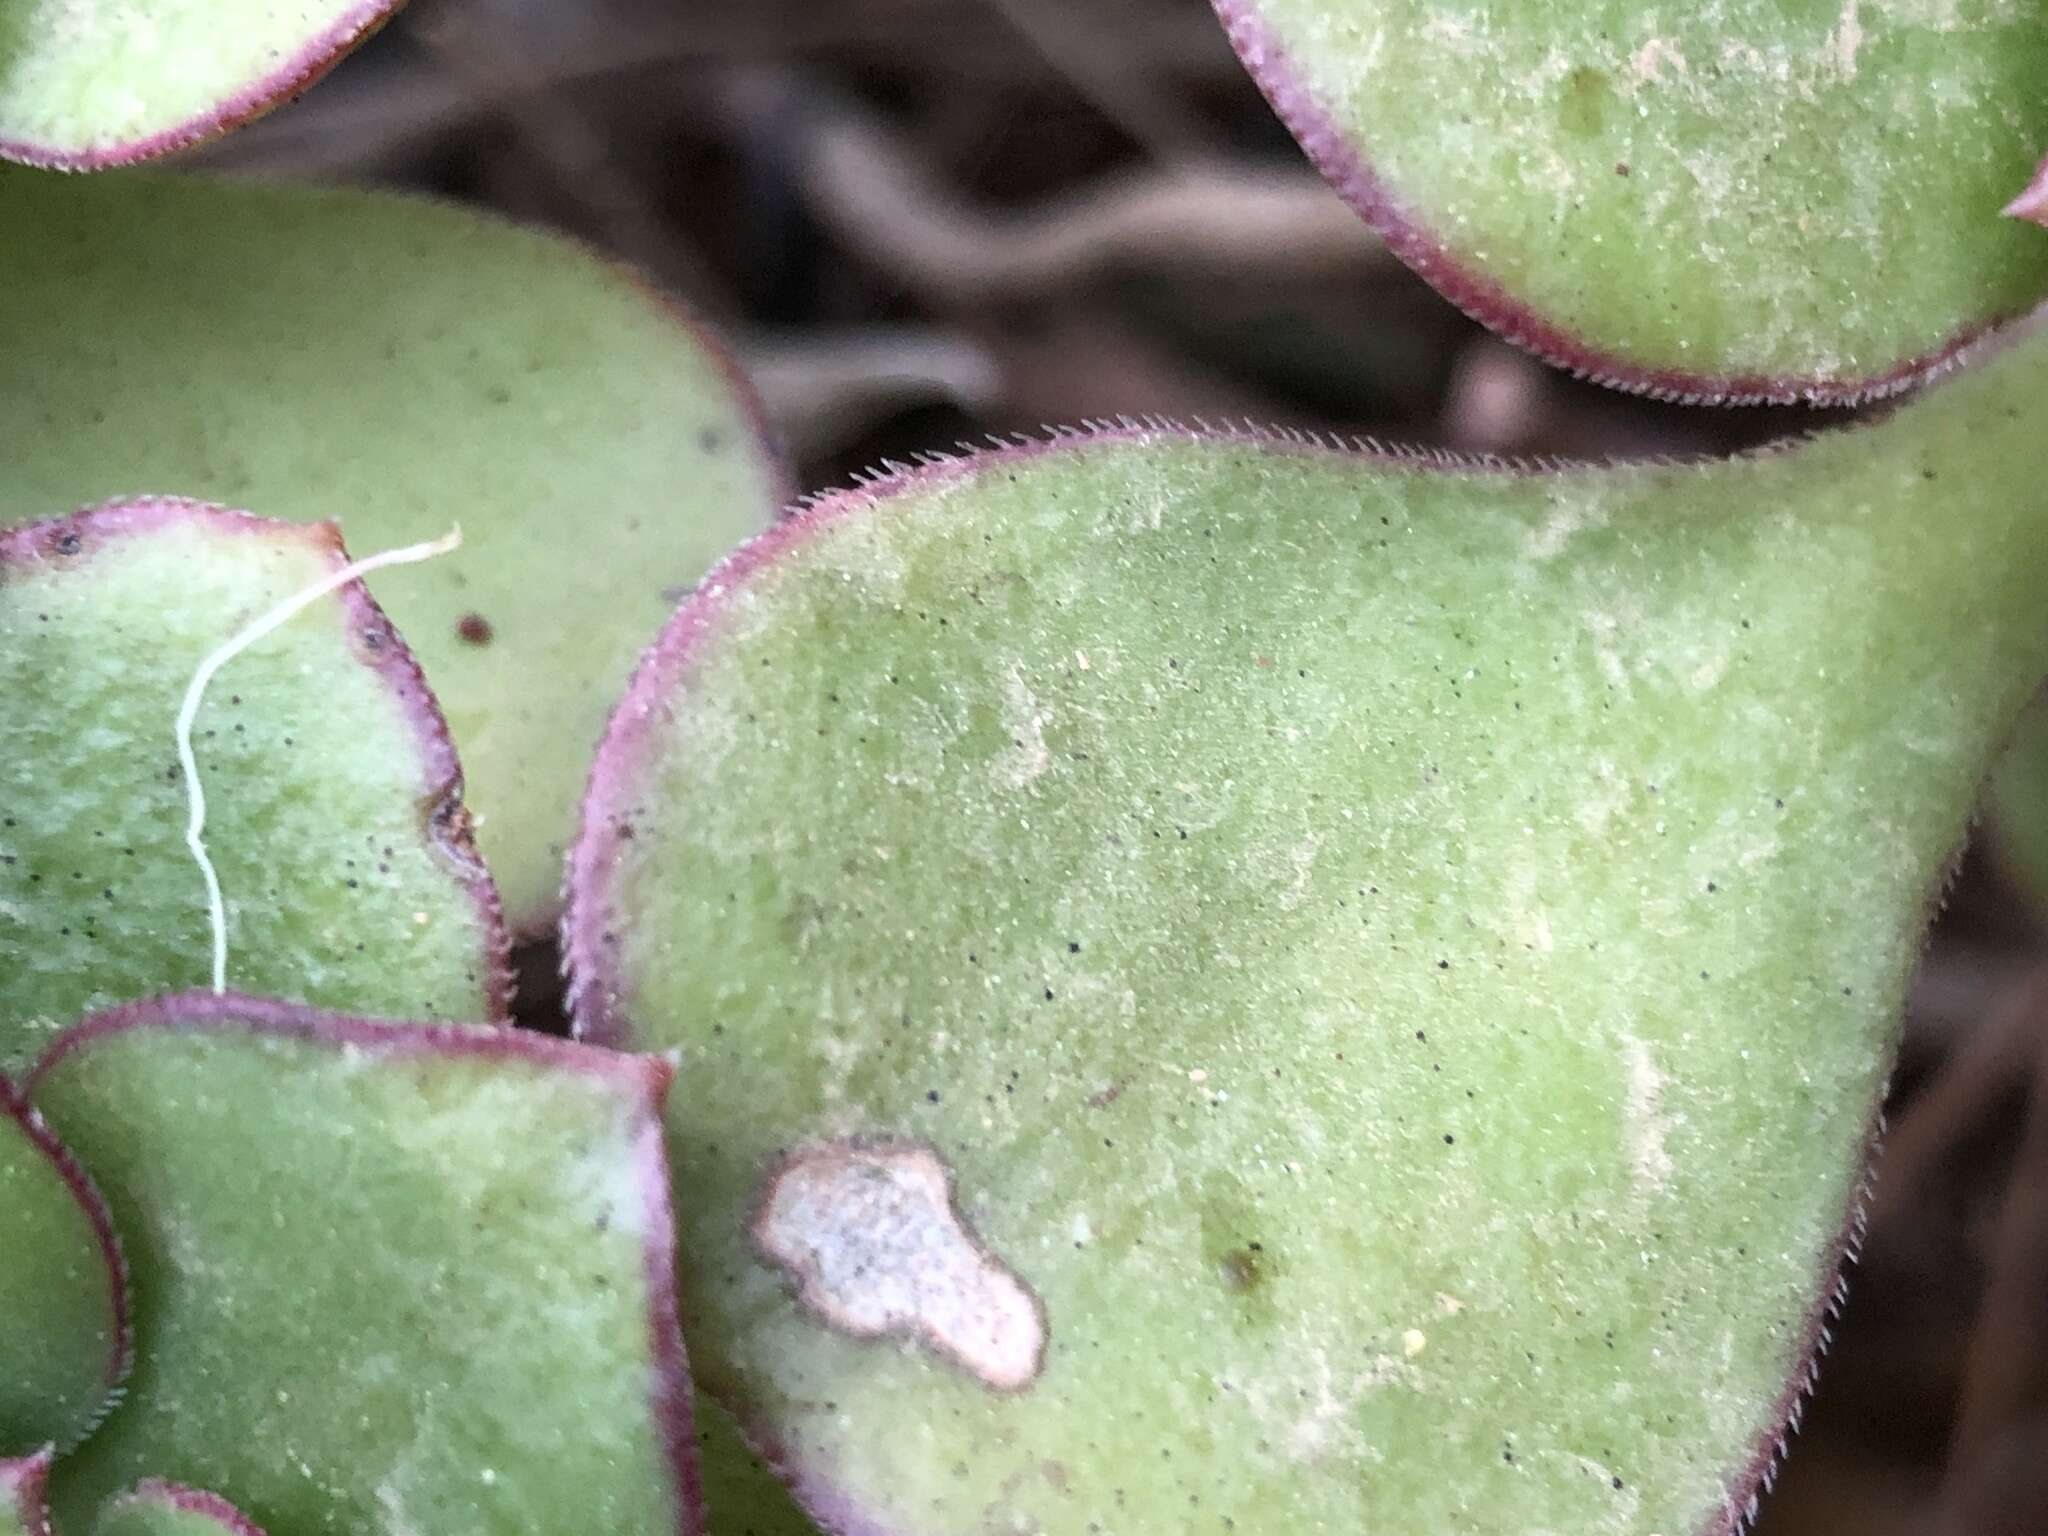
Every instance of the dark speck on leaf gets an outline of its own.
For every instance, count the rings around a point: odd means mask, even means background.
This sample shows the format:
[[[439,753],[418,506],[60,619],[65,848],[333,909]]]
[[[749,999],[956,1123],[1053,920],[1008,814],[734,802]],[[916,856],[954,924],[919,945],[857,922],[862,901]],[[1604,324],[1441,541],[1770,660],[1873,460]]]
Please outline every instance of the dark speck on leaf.
[[[1230,1251],[1221,1258],[1219,1266],[1224,1285],[1231,1291],[1242,1294],[1255,1288],[1262,1280],[1258,1244]]]
[[[494,631],[490,622],[479,613],[470,612],[463,615],[457,622],[457,633],[461,640],[472,645],[481,646],[489,644],[493,637]]]

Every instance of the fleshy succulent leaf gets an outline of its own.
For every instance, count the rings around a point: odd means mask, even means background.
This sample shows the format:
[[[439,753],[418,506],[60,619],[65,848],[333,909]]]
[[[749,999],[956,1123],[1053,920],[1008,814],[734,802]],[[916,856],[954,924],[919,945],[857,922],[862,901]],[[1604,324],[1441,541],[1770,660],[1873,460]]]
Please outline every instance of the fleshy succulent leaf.
[[[1796,1409],[1837,1283],[1911,959],[1985,762],[2048,659],[2035,576],[2048,552],[2048,503],[2031,404],[2048,384],[2048,340],[2035,336],[1877,427],[1731,463],[1517,473],[1150,429],[910,471],[826,501],[734,555],[679,611],[617,712],[593,773],[566,922],[575,1010],[586,1037],[680,1053],[671,1119],[693,1363],[828,1529],[864,1536],[1123,1526],[1130,1511],[1187,1511],[1246,1536],[1318,1530],[1728,1532],[1740,1523]]]
[[[39,1041],[95,1007],[208,982],[213,936],[201,874],[186,846],[187,790],[174,750],[174,724],[189,680],[204,658],[249,621],[340,568],[346,560],[335,532],[175,501],[140,500],[0,533],[0,1065],[30,1057]],[[203,703],[194,737],[208,809],[206,844],[226,891],[232,981],[309,1003],[400,1016],[472,1020],[502,1016],[506,1003],[505,939],[492,886],[469,844],[460,772],[435,704],[403,643],[360,584],[347,585],[230,663]]]
[[[0,1457],[0,1536],[51,1536],[44,1496],[53,1453],[47,1447],[26,1457]]]
[[[519,933],[552,925],[578,792],[605,714],[649,633],[716,556],[769,521],[786,490],[751,393],[718,350],[647,290],[567,242],[412,198],[248,186],[148,175],[83,180],[0,171],[0,524],[144,488],[242,505],[294,520],[334,519],[357,551],[414,543],[462,523],[464,556],[370,582],[431,677],[467,767],[479,843]]]
[[[51,1496],[61,1524],[82,1519],[145,1471],[216,1490],[270,1531],[356,1530],[470,1536],[566,1531],[668,1536],[699,1529],[687,1379],[676,1325],[672,1228],[659,1115],[668,1067],[512,1030],[379,1024],[208,992],[136,1005],[88,1021],[58,1039],[29,1083],[30,1096],[92,1167],[125,1231],[142,1347],[126,1399],[91,1440],[59,1466]]]
[[[122,1258],[106,1208],[96,1188],[4,1077],[0,1077],[0,1455],[22,1455],[45,1443],[76,1444],[95,1425],[129,1368],[129,1339]]]
[[[147,1480],[128,1493],[117,1495],[102,1508],[92,1529],[94,1536],[265,1536],[264,1532],[218,1495],[159,1480]]]
[[[145,160],[231,129],[304,90],[382,22],[401,0],[293,0],[288,4],[256,4],[243,0],[156,0],[148,5],[95,0],[24,0],[0,20],[0,158],[66,170],[93,170]]]
[[[712,1536],[816,1536],[816,1529],[794,1503],[790,1495],[760,1458],[746,1445],[729,1414],[714,1401],[698,1393],[693,1407],[707,1532]]]
[[[2042,913],[2048,914],[2048,700],[2038,700],[2022,717],[1987,786],[1987,807],[1993,835],[1992,845],[2007,874],[2020,884]]]
[[[2048,240],[1998,214],[2048,141],[2048,30],[2040,4],[1977,0],[1930,6],[1737,0],[1714,6],[1645,6],[1634,0],[1476,5],[1464,0],[1214,0],[1240,54],[1317,167],[1413,268],[1476,317],[1555,362],[1612,384],[1682,397],[1845,400],[1898,388],[1945,362],[1963,340],[2048,295]]]

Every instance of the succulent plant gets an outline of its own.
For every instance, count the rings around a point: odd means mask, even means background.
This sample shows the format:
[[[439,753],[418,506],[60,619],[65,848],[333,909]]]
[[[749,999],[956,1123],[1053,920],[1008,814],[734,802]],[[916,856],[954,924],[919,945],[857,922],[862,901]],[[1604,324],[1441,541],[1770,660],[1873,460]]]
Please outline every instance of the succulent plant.
[[[217,1495],[152,1478],[106,1504],[94,1526],[96,1536],[265,1536],[261,1531]]]
[[[2036,85],[2048,67],[2048,37],[2036,8],[1967,0],[1938,5],[1788,5],[1776,0],[1665,7],[1595,0],[1479,7],[1456,0],[1214,0],[1234,44],[1283,119],[1328,179],[1420,274],[1478,319],[1557,364],[1617,386],[1694,399],[1846,400],[1897,390],[1950,363],[1968,338],[2048,297],[2048,241],[1996,212],[2020,191],[2048,139],[2048,103]]]
[[[102,1197],[32,1109],[0,1078],[0,1210],[5,1210],[8,1243],[0,1252],[0,1458],[20,1456],[47,1443],[77,1444],[96,1425],[128,1370],[131,1343],[126,1314],[126,1289],[121,1256]]]
[[[0,79],[0,157],[65,170],[95,170],[153,157],[232,128],[306,88],[382,22],[400,0],[302,0],[290,5],[222,4],[217,0],[164,0],[145,6],[100,0],[18,6],[4,25],[5,74]]]
[[[1801,12],[1749,0],[1673,19],[1602,5],[1469,8],[1421,0],[1221,0],[1231,37],[1313,157],[1423,275],[1513,338],[1606,380],[1687,396],[1852,399],[1968,365],[1882,422],[1726,463],[1543,467],[1439,460],[1288,434],[1127,422],[901,467],[770,523],[786,487],[751,393],[714,346],[622,275],[559,242],[413,199],[152,177],[0,176],[0,1114],[0,1536],[695,1535],[735,1536],[1436,1529],[1730,1536],[1773,1475],[1852,1251],[1906,977],[1983,773],[2048,664],[2035,578],[2048,553],[2035,417],[2048,375],[2040,236],[1998,215],[2048,137],[2038,19],[1984,4]],[[0,154],[87,169],[183,142],[308,79],[377,9],[29,8],[0,81]],[[572,1043],[507,1026],[507,927],[530,937],[554,920],[566,849]]]
[[[2008,406],[2038,391],[2048,347],[2033,337],[1880,427],[1730,464],[1537,473],[1441,467],[1299,443],[1136,429],[914,469],[819,503],[715,571],[645,663],[600,753],[573,870],[569,954],[587,1039],[683,1054],[671,1115],[693,1360],[832,1530],[1114,1529],[1119,1509],[1192,1510],[1231,1529],[1728,1530],[1748,1509],[1802,1390],[1847,1244],[1908,968],[1984,763],[2047,660],[2031,576],[2048,550],[2030,426]]]
[[[31,1098],[104,1189],[127,1255],[141,1349],[121,1410],[54,1472],[50,1496],[59,1520],[84,1516],[142,1476],[225,1489],[265,1530],[692,1530],[696,1502],[687,1389],[674,1312],[673,1239],[658,1116],[667,1067],[510,1030],[380,1024],[204,992],[155,1000],[91,1018],[55,1041],[27,1080]]]
[[[0,171],[0,335],[0,419],[9,422],[0,472],[0,526],[144,488],[221,502],[296,521],[333,521],[361,552],[432,537],[461,522],[467,555],[396,575],[375,587],[432,678],[468,773],[478,842],[500,886],[515,933],[545,932],[553,920],[578,791],[606,714],[648,635],[720,552],[769,521],[785,486],[751,392],[715,345],[635,280],[559,240],[416,199],[141,175],[83,179]]]
[[[0,1071],[19,1067],[40,1041],[98,1007],[207,983],[210,973],[209,913],[185,839],[189,783],[174,754],[173,724],[188,677],[237,626],[344,563],[334,529],[273,523],[185,502],[142,499],[0,533],[0,832],[0,963],[9,978],[0,1020]],[[359,585],[352,585],[233,665],[200,710],[193,739],[210,809],[208,844],[223,883],[235,985],[290,1000],[400,1017],[476,1021],[501,1018],[507,1005],[505,942],[494,889],[471,844],[461,773],[432,697],[403,642]]]

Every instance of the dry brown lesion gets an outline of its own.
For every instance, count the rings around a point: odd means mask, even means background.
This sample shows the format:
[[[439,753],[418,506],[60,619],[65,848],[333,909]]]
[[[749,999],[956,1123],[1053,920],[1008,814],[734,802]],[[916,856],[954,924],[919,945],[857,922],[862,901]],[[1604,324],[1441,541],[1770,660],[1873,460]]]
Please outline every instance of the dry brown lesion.
[[[782,1156],[768,1170],[750,1227],[758,1254],[785,1273],[801,1305],[828,1327],[855,1338],[911,1338],[998,1392],[1028,1389],[1043,1369],[1048,1330],[1042,1303],[1028,1285],[988,1249],[957,1209],[949,1167],[935,1149],[922,1142],[845,1138],[806,1144]]]

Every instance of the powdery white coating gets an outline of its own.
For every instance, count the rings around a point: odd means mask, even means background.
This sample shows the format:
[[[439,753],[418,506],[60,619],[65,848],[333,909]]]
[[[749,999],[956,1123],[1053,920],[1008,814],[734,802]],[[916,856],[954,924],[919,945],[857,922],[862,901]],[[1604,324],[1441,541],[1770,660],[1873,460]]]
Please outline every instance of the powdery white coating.
[[[1051,765],[1051,755],[1044,738],[1044,728],[1049,722],[1049,716],[1041,710],[1020,666],[1012,666],[1005,676],[1003,694],[1004,722],[1011,734],[1012,750],[999,769],[998,778],[1007,788],[1021,788],[1038,777]]]
[[[864,1143],[856,1140],[813,1144],[790,1154],[771,1172],[751,1228],[758,1251],[790,1276],[802,1304],[832,1328],[863,1339],[896,1336],[916,1339],[999,1392],[1029,1388],[1043,1367],[1047,1328],[1037,1297],[1015,1274],[985,1250],[954,1207],[949,1170],[934,1149],[915,1143]]]
[[[1627,1139],[1631,1166],[1638,1193],[1646,1197],[1665,1189],[1676,1169],[1666,1144],[1668,1126],[1661,1107],[1666,1083],[1646,1042],[1632,1038],[1624,1040],[1629,1077],[1625,1112]]]

